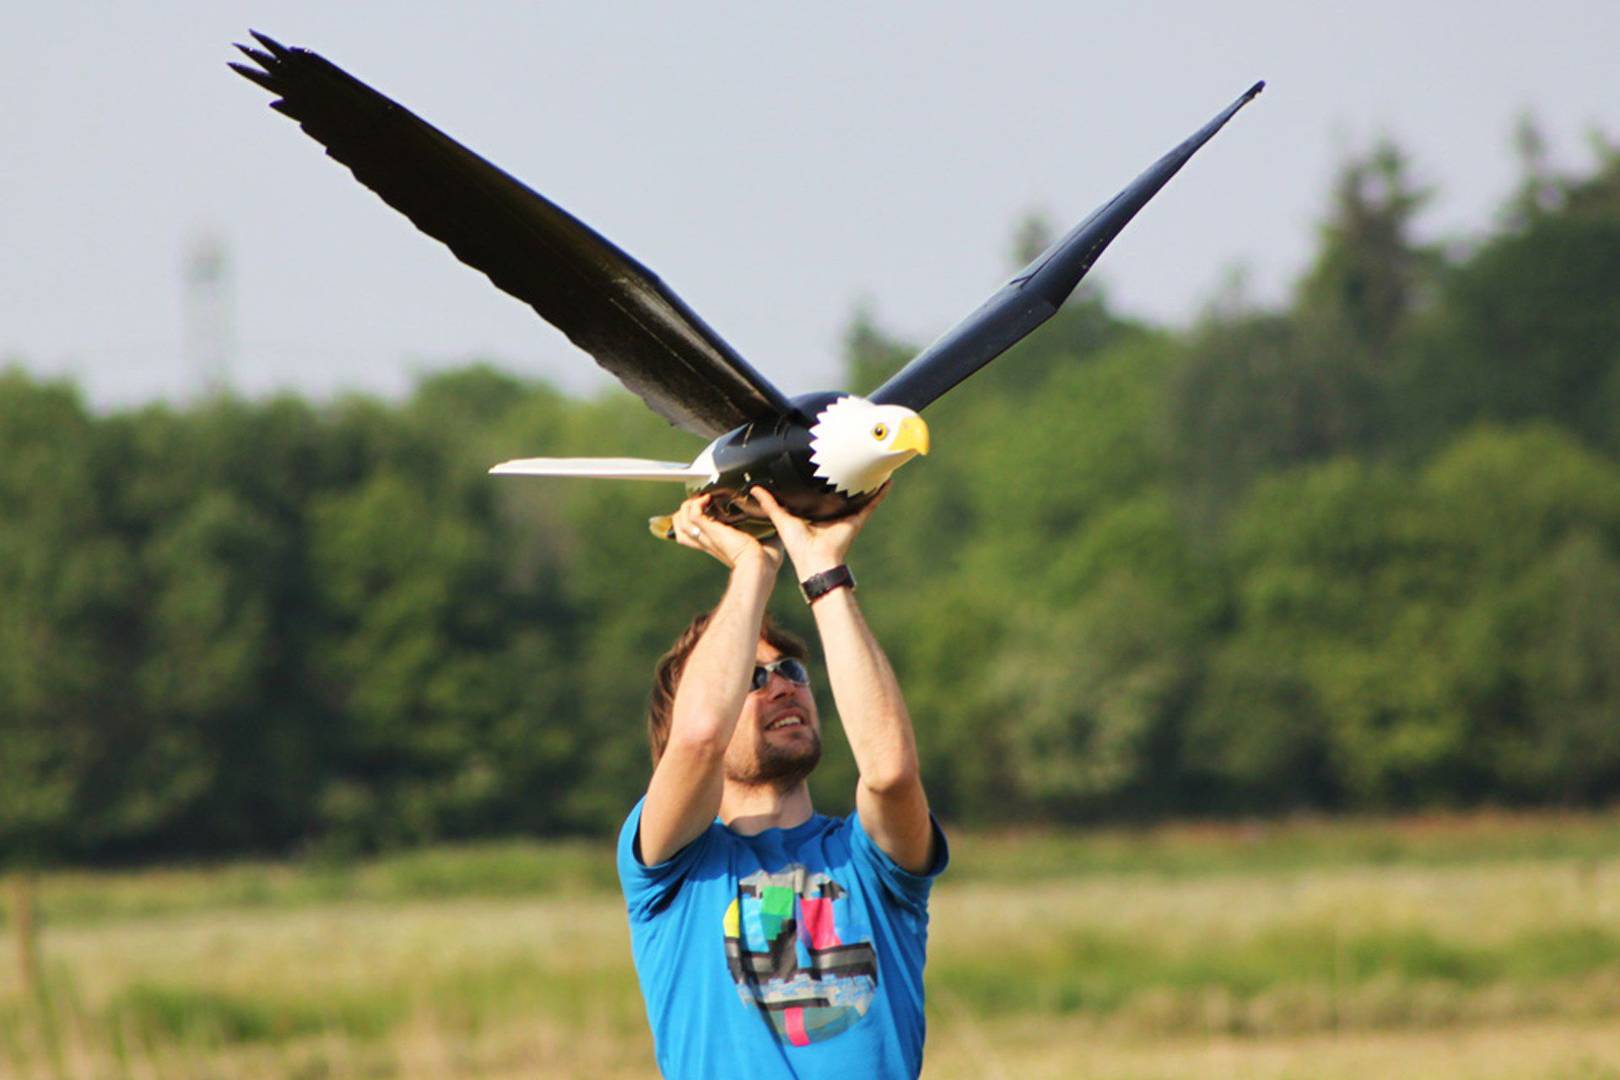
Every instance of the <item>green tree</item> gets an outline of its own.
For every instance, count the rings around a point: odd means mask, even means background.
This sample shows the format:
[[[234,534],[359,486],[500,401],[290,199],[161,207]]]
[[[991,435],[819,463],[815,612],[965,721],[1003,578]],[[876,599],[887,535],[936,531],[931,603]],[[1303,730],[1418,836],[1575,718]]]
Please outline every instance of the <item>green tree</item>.
[[[1287,743],[1274,748],[1285,758],[1308,768],[1326,752],[1333,777],[1324,794],[1340,787],[1360,805],[1407,805],[1458,800],[1466,789],[1470,757],[1467,717],[1451,687],[1450,658],[1437,639],[1462,588],[1458,543],[1445,515],[1420,498],[1414,481],[1388,466],[1373,467],[1342,459],[1262,481],[1232,526],[1230,551],[1235,573],[1236,619],[1232,644],[1224,649],[1212,690],[1230,699],[1232,678],[1253,679],[1251,660],[1279,642],[1277,678],[1263,682],[1266,702],[1297,700],[1302,706],[1297,728],[1271,720]],[[1240,764],[1258,759],[1239,728],[1245,718],[1213,698],[1201,704],[1199,728],[1214,761]],[[1233,774],[1253,788],[1259,780],[1250,766]]]
[[[1608,150],[1598,171],[1590,177],[1538,181],[1538,196],[1519,205],[1508,229],[1486,240],[1474,254],[1444,277],[1434,318],[1428,325],[1408,383],[1423,403],[1428,425],[1446,430],[1483,420],[1514,422],[1543,417],[1567,426],[1612,453],[1620,452],[1615,407],[1620,401],[1620,307],[1612,301],[1620,287],[1620,153]]]
[[[1186,614],[1157,584],[1124,572],[1106,576],[1073,610],[1030,612],[1020,621],[999,664],[988,673],[1004,703],[1001,712],[1012,721],[1009,739],[1013,774],[1021,794],[1042,815],[1060,819],[1093,818],[1123,811],[1163,811],[1175,777],[1177,730],[1198,674],[1198,653]]]
[[[0,872],[11,873],[9,924],[16,938],[19,982],[26,997],[44,993],[33,875],[40,866],[147,829],[170,812],[165,792],[146,792],[129,774],[162,758],[188,758],[189,746],[154,747],[129,704],[130,618],[136,580],[130,552],[107,522],[105,476],[92,423],[77,394],[65,384],[36,385],[18,371],[0,371]]]
[[[1405,154],[1386,141],[1341,168],[1314,262],[1300,281],[1292,307],[1286,312],[1213,312],[1191,338],[1192,355],[1171,395],[1172,453],[1183,492],[1207,524],[1218,525],[1255,479],[1267,472],[1348,453],[1379,457],[1402,445],[1397,425],[1413,411],[1401,399],[1413,393],[1408,356],[1415,318],[1425,309],[1441,264],[1438,254],[1415,243],[1414,222],[1429,195],[1412,182]]]
[[[0,849],[8,860],[35,861],[85,850],[162,824],[173,807],[168,791],[144,791],[133,779],[141,770],[186,761],[193,751],[180,739],[161,746],[152,740],[130,692],[130,668],[135,646],[131,616],[138,602],[138,576],[132,553],[108,521],[106,485],[93,421],[72,389],[62,384],[36,385],[18,372],[0,374],[0,586]]]
[[[1314,263],[1301,281],[1295,314],[1306,336],[1319,348],[1337,347],[1361,353],[1358,359],[1374,371],[1389,362],[1389,355],[1410,316],[1418,307],[1437,267],[1437,255],[1417,245],[1413,237],[1414,220],[1431,195],[1412,182],[1407,155],[1387,139],[1343,167],[1336,180],[1331,213],[1321,232],[1321,244]]]

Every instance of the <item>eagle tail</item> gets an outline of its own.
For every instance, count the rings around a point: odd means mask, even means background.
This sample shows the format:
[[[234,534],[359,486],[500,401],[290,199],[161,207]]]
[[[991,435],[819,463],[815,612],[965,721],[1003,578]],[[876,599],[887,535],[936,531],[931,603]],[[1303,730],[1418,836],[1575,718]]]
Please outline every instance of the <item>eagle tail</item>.
[[[689,464],[633,458],[525,458],[511,460],[498,464],[488,471],[493,475],[511,475],[677,481],[690,483],[707,479],[712,471],[696,463]]]

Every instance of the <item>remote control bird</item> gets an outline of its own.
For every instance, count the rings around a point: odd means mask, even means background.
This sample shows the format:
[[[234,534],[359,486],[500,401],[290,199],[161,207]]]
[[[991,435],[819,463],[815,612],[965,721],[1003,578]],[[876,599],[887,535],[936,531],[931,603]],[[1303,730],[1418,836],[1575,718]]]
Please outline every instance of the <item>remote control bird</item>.
[[[1265,86],[1257,83],[1052,245],[975,310],[867,396],[827,391],[789,398],[751,366],[650,270],[569,213],[319,55],[252,32],[261,48],[237,45],[253,64],[230,63],[232,69],[276,95],[270,106],[293,119],[363,184],[503,290],[526,302],[671,423],[711,441],[688,463],[619,458],[524,458],[496,464],[491,473],[680,481],[693,493],[714,493],[710,515],[764,535],[770,523],[745,495],[750,485],[764,486],[789,511],[814,521],[840,517],[866,506],[900,465],[929,450],[930,434],[919,412],[1052,317],[1116,235],[1206,141]],[[668,516],[650,522],[655,535],[672,536]]]

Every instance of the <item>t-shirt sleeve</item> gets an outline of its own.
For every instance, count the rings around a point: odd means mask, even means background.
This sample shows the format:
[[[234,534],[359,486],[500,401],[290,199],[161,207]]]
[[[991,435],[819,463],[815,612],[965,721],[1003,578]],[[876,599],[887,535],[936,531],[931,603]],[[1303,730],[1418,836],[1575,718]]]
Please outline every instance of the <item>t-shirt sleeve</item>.
[[[711,841],[713,826],[663,862],[649,866],[642,862],[639,851],[639,827],[645,796],[632,809],[620,832],[617,848],[617,869],[629,912],[633,919],[657,913],[669,903],[688,874],[698,865]]]
[[[869,866],[888,894],[896,903],[919,918],[926,919],[928,898],[934,881],[949,863],[949,853],[946,838],[937,820],[930,814],[935,851],[933,863],[924,874],[914,874],[903,868],[876,844],[865,831],[857,812],[850,815],[850,841],[853,854]]]

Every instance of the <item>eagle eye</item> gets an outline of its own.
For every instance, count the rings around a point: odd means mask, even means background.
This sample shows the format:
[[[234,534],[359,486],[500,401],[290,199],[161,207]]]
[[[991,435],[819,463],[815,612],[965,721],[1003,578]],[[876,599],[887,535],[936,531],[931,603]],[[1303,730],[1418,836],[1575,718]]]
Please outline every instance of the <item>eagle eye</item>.
[[[886,425],[882,423],[878,423],[873,427],[872,432],[873,437],[880,441],[886,438],[888,433],[888,429]]]

